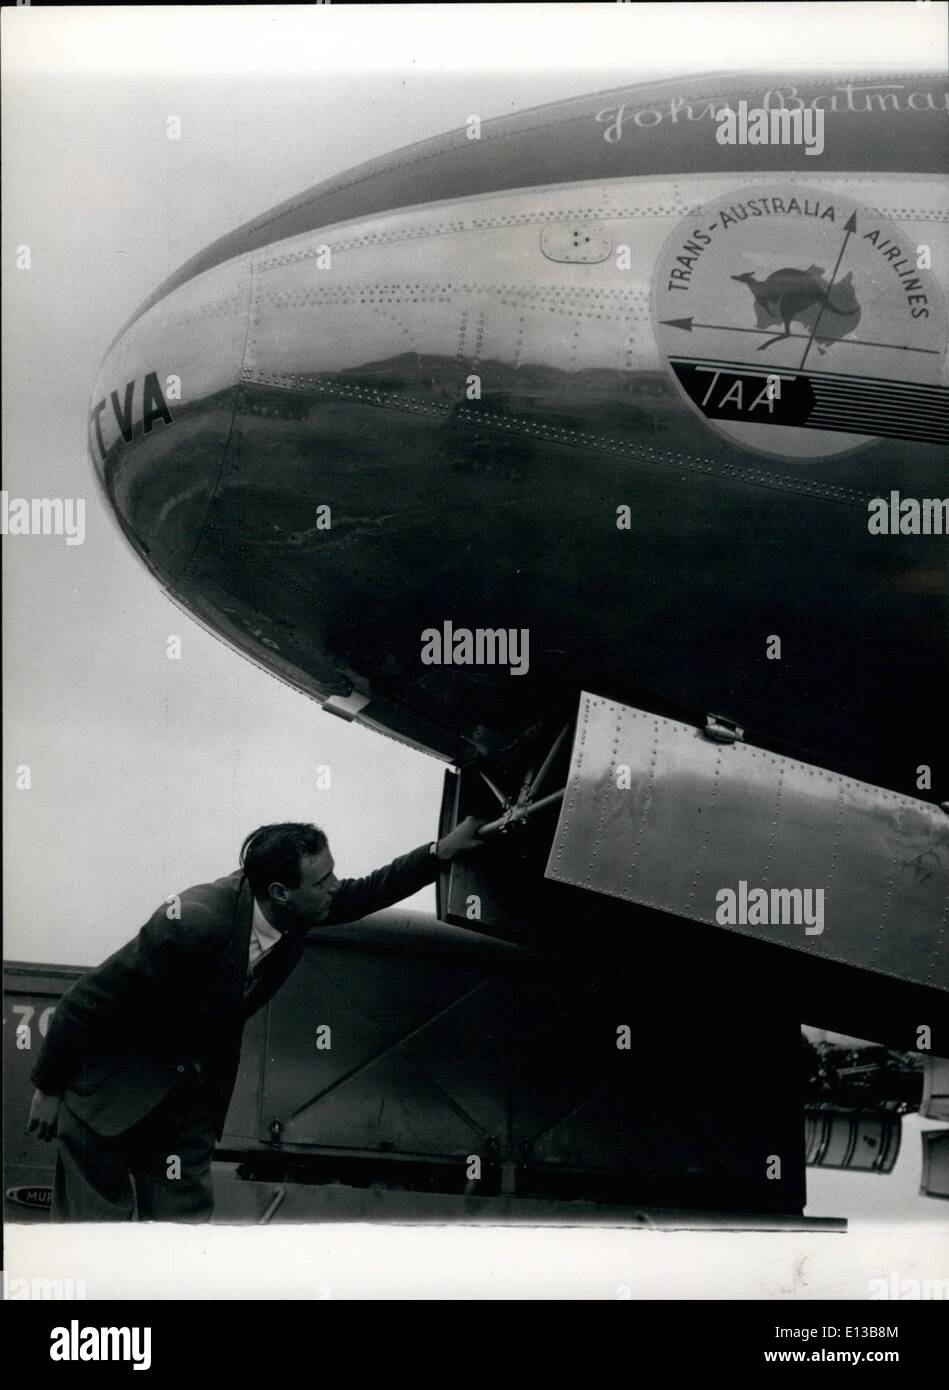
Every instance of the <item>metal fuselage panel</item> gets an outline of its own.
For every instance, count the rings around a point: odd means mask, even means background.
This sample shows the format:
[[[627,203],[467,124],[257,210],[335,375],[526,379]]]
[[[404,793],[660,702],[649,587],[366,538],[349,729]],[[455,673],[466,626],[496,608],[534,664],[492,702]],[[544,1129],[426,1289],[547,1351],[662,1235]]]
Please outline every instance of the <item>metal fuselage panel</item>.
[[[576,97],[484,122],[476,134],[470,124],[375,159],[327,179],[258,216],[199,252],[164,281],[130,321],[187,281],[224,262],[318,228],[354,222],[392,210],[522,188],[641,176],[692,176],[710,171],[760,173],[789,167],[903,174],[944,172],[949,92],[944,72],[839,74],[778,72],[718,72],[637,84]],[[734,110],[742,99],[757,109],[821,109],[828,137],[820,151],[749,141],[736,148],[715,142],[715,117],[725,104]]]
[[[661,359],[650,313],[650,283],[659,250],[675,226],[704,200],[784,182],[870,204],[943,263],[949,251],[944,185],[933,175],[882,172],[896,161],[885,141],[874,173],[828,171],[826,159],[783,166],[750,150],[739,171],[588,179],[478,192],[419,205],[319,227],[183,274],[118,339],[95,384],[90,450],[125,533],[173,598],[239,650],[316,699],[356,692],[365,702],[359,720],[459,763],[504,754],[553,710],[571,710],[582,686],[628,686],[696,711],[716,711],[793,753],[909,793],[920,762],[936,762],[946,670],[945,645],[933,640],[947,620],[945,537],[868,535],[867,501],[890,490],[935,497],[944,489],[944,453],[934,444],[887,439],[826,459],[764,457],[709,429],[686,403]],[[504,665],[423,664],[423,631],[453,627],[528,632],[529,664],[521,675]],[[668,138],[695,139],[702,120],[668,112],[654,93],[630,111],[659,111]],[[565,133],[546,107],[547,165],[534,150],[522,181],[558,173],[555,142]],[[148,376],[180,379],[180,400],[163,400],[170,422],[146,392]],[[568,256],[573,228],[609,254],[592,261]],[[604,99],[583,109],[604,148]],[[784,660],[764,660],[769,635],[782,636]],[[843,166],[857,169],[853,117]],[[276,211],[267,226],[286,230],[295,215]],[[618,507],[630,507],[630,530],[616,528]],[[630,267],[620,269],[615,249],[630,247]],[[708,161],[718,147],[704,127]],[[349,209],[334,193],[325,208]]]

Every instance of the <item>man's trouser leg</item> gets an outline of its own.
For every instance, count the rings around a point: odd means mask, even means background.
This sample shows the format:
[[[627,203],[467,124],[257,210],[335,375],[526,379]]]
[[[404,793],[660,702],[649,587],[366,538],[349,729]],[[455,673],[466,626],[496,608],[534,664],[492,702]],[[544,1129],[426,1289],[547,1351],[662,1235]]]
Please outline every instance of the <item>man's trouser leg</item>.
[[[207,1094],[199,1077],[190,1071],[158,1106],[124,1136],[128,1147],[129,1165],[135,1182],[138,1220],[194,1222],[209,1221],[213,1210],[211,1170],[215,1142],[214,1125]]]
[[[57,1149],[51,1207],[51,1221],[56,1222],[130,1221],[134,1211],[134,1195],[130,1179],[127,1153],[124,1144],[124,1136],[110,1137],[101,1136],[82,1122],[64,1102],[60,1107],[57,1124]]]
[[[213,1120],[202,1083],[190,1072],[145,1118],[119,1136],[101,1136],[87,1126],[63,1103],[59,1111],[57,1153],[53,1187],[51,1221],[130,1221],[137,1212],[138,1219],[198,1222],[209,1220],[214,1206],[210,1172],[215,1140]]]

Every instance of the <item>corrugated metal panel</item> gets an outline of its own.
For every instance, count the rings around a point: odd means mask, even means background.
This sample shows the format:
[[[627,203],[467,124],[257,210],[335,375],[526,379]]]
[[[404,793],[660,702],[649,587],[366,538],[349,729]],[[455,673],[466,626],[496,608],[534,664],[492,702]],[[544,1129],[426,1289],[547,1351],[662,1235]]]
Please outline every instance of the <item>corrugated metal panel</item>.
[[[738,742],[715,742],[693,727],[586,693],[582,694],[568,786],[546,872],[550,878],[915,983],[949,989],[949,818],[938,807]],[[723,890],[732,890],[740,910],[742,886],[767,891],[772,919],[778,907],[822,907],[821,931],[802,920],[764,923],[723,920]],[[775,890],[798,890],[797,902],[770,900]]]
[[[899,1153],[902,1127],[900,1113],[888,1111],[865,1111],[819,1106],[806,1109],[806,1163],[811,1166],[883,1173],[889,1173],[893,1170]]]
[[[920,1106],[920,1114],[924,1117],[949,1123],[949,1059],[928,1055],[924,1057],[923,1070],[924,1086],[922,1100]]]
[[[928,1196],[945,1199],[949,1198],[949,1129],[948,1130],[925,1131],[921,1134],[922,1148],[922,1162],[921,1193]]]

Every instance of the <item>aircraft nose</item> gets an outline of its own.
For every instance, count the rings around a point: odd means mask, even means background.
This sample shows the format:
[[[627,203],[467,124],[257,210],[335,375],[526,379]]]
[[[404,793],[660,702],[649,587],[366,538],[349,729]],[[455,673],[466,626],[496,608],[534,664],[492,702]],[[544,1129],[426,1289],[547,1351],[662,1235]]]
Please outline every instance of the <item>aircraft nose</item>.
[[[173,587],[188,564],[205,524],[221,475],[235,410],[247,331],[251,272],[246,258],[220,265],[169,293],[131,320],[109,349],[99,371],[91,397],[88,442],[91,458],[109,505],[128,539],[166,586]]]

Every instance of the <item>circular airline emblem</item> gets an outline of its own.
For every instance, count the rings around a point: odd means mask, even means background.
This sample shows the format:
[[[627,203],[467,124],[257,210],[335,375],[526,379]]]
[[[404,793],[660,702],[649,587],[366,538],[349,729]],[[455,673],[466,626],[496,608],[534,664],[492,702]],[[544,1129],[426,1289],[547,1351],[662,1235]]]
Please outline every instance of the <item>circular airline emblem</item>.
[[[743,189],[704,205],[679,224],[659,253],[652,283],[652,318],[659,348],[683,396],[712,428],[759,453],[816,459],[851,450],[877,438],[949,443],[949,392],[943,383],[947,341],[945,301],[931,269],[931,250],[871,210],[844,196],[790,184]]]

